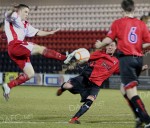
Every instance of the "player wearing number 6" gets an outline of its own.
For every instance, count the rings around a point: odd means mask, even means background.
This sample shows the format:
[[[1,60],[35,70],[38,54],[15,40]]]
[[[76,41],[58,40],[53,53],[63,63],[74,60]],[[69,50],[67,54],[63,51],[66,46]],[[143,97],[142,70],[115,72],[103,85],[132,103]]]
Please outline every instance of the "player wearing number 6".
[[[125,91],[124,97],[126,98],[130,105],[135,115],[136,119],[139,119],[136,123],[136,128],[141,128],[142,123],[146,123],[145,128],[150,128],[150,118],[141,99],[138,95],[137,93],[138,77],[140,75],[142,68],[143,63],[143,59],[142,46],[143,42],[149,42],[150,44],[150,34],[147,27],[145,23],[141,21],[136,18],[134,18],[134,8],[135,10],[134,2],[131,0],[123,0],[121,4],[121,6],[123,10],[123,17],[113,22],[110,30],[106,37],[102,42],[98,41],[96,42],[95,47],[97,48],[101,48],[106,46],[112,42],[112,40],[116,39],[117,37],[118,42],[117,46],[118,48],[118,52],[120,64],[120,68],[121,80],[123,84],[124,88],[123,87],[122,91]]]

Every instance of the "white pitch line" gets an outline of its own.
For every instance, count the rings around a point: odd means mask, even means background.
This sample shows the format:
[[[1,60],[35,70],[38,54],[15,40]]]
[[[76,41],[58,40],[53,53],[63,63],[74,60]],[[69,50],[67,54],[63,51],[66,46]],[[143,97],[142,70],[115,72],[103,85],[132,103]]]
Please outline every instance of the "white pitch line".
[[[61,121],[58,121],[60,122],[55,122],[53,123],[64,124],[68,124],[68,122],[63,121],[65,122]]]
[[[114,115],[108,114],[102,115],[104,114],[100,115],[102,114],[99,114],[95,115],[84,115],[84,117],[117,117],[128,116],[132,116],[132,114],[118,114]],[[43,115],[45,116],[56,117],[60,117],[60,115]],[[69,117],[74,115],[63,115]],[[39,116],[44,116],[42,115],[36,115]]]
[[[37,124],[41,123],[42,124],[46,122],[24,122],[26,121],[22,122],[24,121],[18,122],[14,122],[16,121],[12,122],[0,122],[0,124],[21,124],[25,123],[30,124]]]
[[[0,124],[25,124],[23,123],[30,124],[43,124],[47,122],[0,122]],[[107,124],[132,124],[135,122],[113,122],[107,121],[109,122],[104,121],[106,122],[101,121],[96,123]],[[59,121],[57,122],[53,122],[51,123],[64,124],[68,124],[68,122],[64,121]],[[91,123],[89,122],[83,122],[86,123]]]

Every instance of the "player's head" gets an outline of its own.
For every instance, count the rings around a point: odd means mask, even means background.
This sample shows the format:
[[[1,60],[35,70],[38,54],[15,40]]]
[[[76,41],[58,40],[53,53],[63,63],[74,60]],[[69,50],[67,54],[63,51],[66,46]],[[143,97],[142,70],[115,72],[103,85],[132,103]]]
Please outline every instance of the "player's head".
[[[28,6],[24,4],[20,4],[16,6],[15,5],[16,11],[17,9],[18,14],[21,18],[23,20],[27,20],[29,13],[29,6]]]
[[[132,0],[123,0],[121,4],[122,9],[126,12],[130,13],[134,11],[135,7],[134,5],[134,1]]]
[[[118,42],[114,41],[113,42],[106,46],[106,53],[110,55],[113,55],[115,52],[117,48],[117,43]]]

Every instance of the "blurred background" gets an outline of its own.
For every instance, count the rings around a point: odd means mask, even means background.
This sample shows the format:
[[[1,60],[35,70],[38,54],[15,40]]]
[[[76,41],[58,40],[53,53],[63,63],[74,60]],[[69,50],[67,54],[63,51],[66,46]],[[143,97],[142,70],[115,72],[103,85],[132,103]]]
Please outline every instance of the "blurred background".
[[[53,35],[45,37],[40,37],[26,38],[26,40],[42,45],[60,52],[64,54],[66,51],[71,52],[76,49],[84,47],[88,49],[89,51],[93,51],[96,40],[102,40],[106,35],[110,27],[112,22],[116,19],[122,17],[120,5],[121,0],[32,0],[28,1],[20,0],[0,0],[0,22],[2,22],[4,18],[4,13],[11,8],[11,5],[20,3],[27,4],[30,8],[30,12],[28,20],[30,24],[36,28],[49,31],[59,28],[62,30]],[[41,55],[31,56],[31,61],[35,70],[38,76],[34,78],[29,82],[25,84],[33,85],[34,83],[39,84],[38,79],[40,79],[40,85],[44,85],[48,86],[50,85],[59,86],[62,82],[70,77],[78,74],[78,71],[76,69],[72,70],[66,69],[62,61],[43,58]],[[8,81],[14,78],[14,74],[18,74],[15,72],[22,72],[10,59],[7,52],[7,41],[4,32],[0,31],[0,69],[1,83],[4,81]],[[135,17],[143,20],[147,25],[150,30],[150,0],[134,0],[136,4]],[[104,85],[104,87],[113,88],[119,88],[120,82],[119,75],[113,75]],[[146,89],[150,88],[149,86],[150,80],[149,81],[150,70],[147,70],[142,73],[140,80],[143,86],[139,86],[139,88]],[[149,49],[145,50],[144,60],[144,64],[150,65],[150,53]],[[117,84],[119,86],[113,86]]]

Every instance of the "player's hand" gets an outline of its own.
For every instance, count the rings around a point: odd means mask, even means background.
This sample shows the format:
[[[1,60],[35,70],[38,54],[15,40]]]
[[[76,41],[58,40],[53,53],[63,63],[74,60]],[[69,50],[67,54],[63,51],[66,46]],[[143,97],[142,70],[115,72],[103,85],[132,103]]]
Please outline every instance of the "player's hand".
[[[55,34],[57,32],[61,30],[59,27],[58,29],[51,31],[51,34]]]
[[[68,68],[70,70],[72,70],[76,68],[72,65],[69,65]]]
[[[149,67],[147,64],[142,66],[142,71],[144,71],[150,68]]]
[[[95,48],[100,48],[102,44],[103,43],[99,40],[97,40],[95,44]]]

